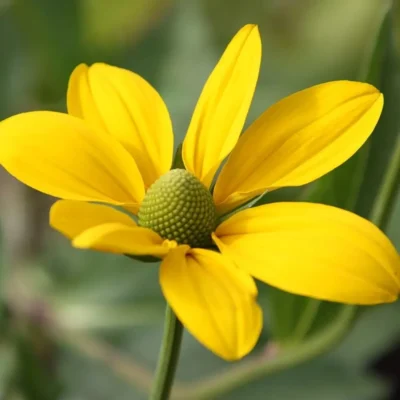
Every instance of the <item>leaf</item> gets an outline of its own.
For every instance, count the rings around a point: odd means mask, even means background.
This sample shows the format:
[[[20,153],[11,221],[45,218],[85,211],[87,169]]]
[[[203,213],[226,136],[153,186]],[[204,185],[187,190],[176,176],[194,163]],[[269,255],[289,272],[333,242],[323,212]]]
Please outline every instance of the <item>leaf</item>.
[[[370,148],[368,162],[364,174],[365,178],[363,181],[356,207],[356,212],[361,215],[367,217],[371,211],[375,199],[380,188],[381,182],[387,166],[388,161],[392,154],[397,139],[399,135],[400,121],[398,114],[398,105],[400,102],[400,59],[395,46],[393,34],[393,25],[395,21],[393,13],[389,17],[387,22],[390,29],[387,36],[388,48],[384,56],[384,61],[381,75],[382,79],[381,84],[381,89],[384,95],[385,100],[385,104],[381,118],[377,127],[370,140]]]
[[[328,325],[333,318],[342,309],[342,305],[302,297],[280,292],[274,288],[270,293],[270,308],[273,339],[284,345],[291,345],[303,341]],[[303,197],[304,200],[308,201],[328,204],[357,212],[359,200],[363,198],[359,191],[364,185],[368,175],[366,171],[371,164],[370,153],[371,149],[375,150],[374,146],[367,144],[354,156],[341,166],[309,186]],[[390,24],[390,15],[388,11],[387,4],[383,4],[379,11],[380,27],[376,34],[376,39],[366,53],[369,67],[360,69],[364,79],[378,86],[382,76],[384,76],[384,65],[387,49],[388,37],[391,33]],[[379,132],[375,132],[373,137],[377,136]]]
[[[394,25],[394,41],[397,57],[398,59],[400,56],[400,1],[398,0],[393,0],[393,5]]]
[[[358,372],[350,369],[346,369],[333,360],[316,360],[294,368],[283,371],[281,373],[265,377],[263,379],[246,386],[239,388],[232,393],[219,397],[220,400],[237,400],[249,398],[256,399],[280,400],[285,399],[307,400],[312,399],[335,400],[372,400],[383,399],[389,392],[388,386],[376,377]]]

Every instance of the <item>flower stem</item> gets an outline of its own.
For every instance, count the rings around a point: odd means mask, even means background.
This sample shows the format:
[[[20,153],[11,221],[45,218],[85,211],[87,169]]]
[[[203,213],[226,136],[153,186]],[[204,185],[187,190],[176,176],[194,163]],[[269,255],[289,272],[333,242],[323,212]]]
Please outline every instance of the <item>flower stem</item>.
[[[302,314],[299,320],[294,329],[293,335],[294,341],[298,343],[303,341],[306,336],[311,328],[320,308],[322,301],[315,299],[309,299]]]
[[[167,305],[165,314],[164,333],[158,360],[157,367],[153,384],[150,400],[167,400],[170,394],[178,361],[182,336],[183,331],[183,327],[181,323],[177,318],[169,305]]]

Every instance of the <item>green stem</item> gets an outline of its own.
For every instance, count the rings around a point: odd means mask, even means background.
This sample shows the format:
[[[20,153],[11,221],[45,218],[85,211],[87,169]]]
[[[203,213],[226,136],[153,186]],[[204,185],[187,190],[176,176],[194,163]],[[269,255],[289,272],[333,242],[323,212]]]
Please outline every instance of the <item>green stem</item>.
[[[314,321],[318,313],[322,301],[315,299],[308,299],[308,302],[294,330],[293,335],[294,342],[297,344],[301,342],[304,339],[311,328]]]
[[[183,326],[177,318],[171,308],[167,304],[165,316],[164,333],[162,342],[155,376],[151,393],[150,400],[168,400],[170,394],[178,361],[182,336],[183,330]]]

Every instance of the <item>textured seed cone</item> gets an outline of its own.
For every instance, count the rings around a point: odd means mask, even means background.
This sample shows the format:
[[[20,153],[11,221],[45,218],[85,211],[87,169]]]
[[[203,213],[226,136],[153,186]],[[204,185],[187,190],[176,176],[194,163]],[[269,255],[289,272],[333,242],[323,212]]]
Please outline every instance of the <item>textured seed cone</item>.
[[[180,244],[187,244],[193,247],[208,247],[211,243],[211,234],[216,226],[217,215],[211,194],[203,184],[195,177],[187,171],[183,169],[174,169],[161,177],[149,188],[141,205],[139,212],[139,225],[149,228],[156,232],[165,239],[174,240]]]

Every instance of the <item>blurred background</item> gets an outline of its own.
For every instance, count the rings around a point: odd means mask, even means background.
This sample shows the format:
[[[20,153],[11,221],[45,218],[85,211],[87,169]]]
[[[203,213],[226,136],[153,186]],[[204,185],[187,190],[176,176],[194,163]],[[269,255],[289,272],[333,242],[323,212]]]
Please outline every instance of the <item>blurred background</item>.
[[[378,127],[366,146],[343,166],[315,183],[299,189],[288,189],[268,194],[261,202],[299,199],[336,205],[370,218],[399,130],[400,78],[400,9],[389,0],[213,0],[0,0],[0,119],[28,110],[48,109],[65,111],[65,95],[69,74],[78,63],[102,61],[131,69],[146,78],[163,95],[172,116],[177,144],[183,139],[193,108],[205,81],[231,37],[246,23],[258,23],[262,35],[263,57],[261,74],[248,122],[280,98],[311,85],[335,79],[369,80],[385,93],[385,109]],[[162,334],[164,303],[158,283],[158,265],[137,262],[126,258],[73,249],[68,241],[48,227],[48,208],[54,200],[24,187],[0,169],[0,299],[0,400],[67,400],[146,399],[154,370]],[[220,379],[233,379],[238,368],[249,365],[249,361],[233,364],[223,362],[201,346],[187,333],[184,337],[174,396],[181,399],[204,399],[387,400],[400,399],[400,303],[359,309],[293,296],[260,284],[260,298],[266,321],[262,335],[254,353],[260,365],[279,365],[274,369],[266,367],[214,398],[207,389]],[[400,249],[400,199],[398,195],[380,225]],[[303,354],[311,347],[316,357],[311,359]]]

